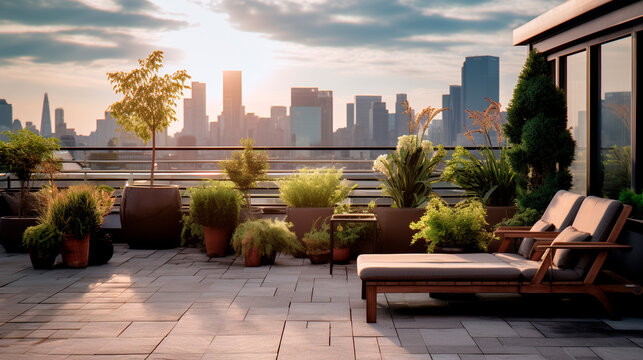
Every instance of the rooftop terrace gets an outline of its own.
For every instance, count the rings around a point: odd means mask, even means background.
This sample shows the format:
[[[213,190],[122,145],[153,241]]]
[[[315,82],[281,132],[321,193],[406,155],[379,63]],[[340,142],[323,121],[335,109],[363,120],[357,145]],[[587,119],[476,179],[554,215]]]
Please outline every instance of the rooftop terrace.
[[[209,259],[197,249],[179,248],[168,250],[131,250],[117,243],[114,256],[108,264],[81,269],[32,270],[27,254],[0,254],[0,359],[84,359],[89,357],[127,359],[512,359],[643,359],[643,332],[642,307],[616,302],[617,306],[628,311],[622,321],[607,321],[598,303],[588,297],[568,298],[556,297],[489,295],[445,301],[432,298],[425,294],[391,294],[379,296],[378,323],[365,323],[365,301],[360,298],[360,284],[354,264],[335,267],[333,276],[329,275],[328,265],[311,265],[307,259],[279,256],[274,266],[244,268],[242,259],[231,257]]]

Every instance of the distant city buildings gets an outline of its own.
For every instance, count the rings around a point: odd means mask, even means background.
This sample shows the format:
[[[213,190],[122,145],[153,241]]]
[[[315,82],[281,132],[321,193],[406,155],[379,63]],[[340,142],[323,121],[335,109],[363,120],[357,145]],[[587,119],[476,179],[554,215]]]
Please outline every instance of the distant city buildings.
[[[11,130],[12,126],[13,118],[13,110],[11,104],[7,103],[6,99],[0,99],[0,131],[4,131]]]
[[[40,131],[42,136],[47,137],[52,137],[52,130],[50,112],[49,101],[47,92],[44,96],[42,112],[41,121]]]
[[[220,127],[220,136],[219,143],[222,145],[235,145],[239,143],[239,139],[244,135],[246,131],[245,124],[242,124],[242,117],[245,111],[242,105],[242,75],[241,71],[223,71],[223,109]]]
[[[208,143],[208,119],[206,115],[206,84],[199,82],[192,82],[191,85],[192,98],[184,98],[184,114],[183,118],[184,122],[184,126],[181,134],[186,135],[193,136],[198,144],[202,145]]]
[[[332,145],[333,104],[332,97],[332,91],[325,90],[319,91],[318,88],[291,88],[291,126],[294,144],[296,145],[319,146],[321,145],[326,146]]]

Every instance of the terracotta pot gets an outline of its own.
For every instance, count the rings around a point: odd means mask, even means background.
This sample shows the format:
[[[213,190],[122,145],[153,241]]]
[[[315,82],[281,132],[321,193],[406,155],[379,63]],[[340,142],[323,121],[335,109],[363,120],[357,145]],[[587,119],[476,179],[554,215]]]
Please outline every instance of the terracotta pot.
[[[90,235],[88,232],[83,238],[79,239],[69,234],[63,234],[64,239],[62,245],[62,256],[63,262],[67,267],[76,268],[83,268],[88,266],[89,253]]]
[[[417,231],[409,229],[409,223],[419,221],[424,213],[424,209],[420,208],[403,208],[377,207],[375,211],[380,229],[379,238],[379,248],[376,253],[426,253],[426,244],[422,241],[417,242],[413,245],[410,244],[412,237]]]
[[[260,252],[255,248],[253,247],[245,250],[245,266],[248,267],[257,267],[261,265],[261,257]]]
[[[180,245],[181,219],[181,198],[178,187],[174,186],[126,186],[124,190],[120,208],[120,214],[123,236],[131,248],[156,249],[174,248]]]
[[[333,262],[336,263],[343,264],[341,263],[346,263],[349,261],[350,257],[350,248],[333,248]]]
[[[33,268],[39,270],[48,270],[53,268],[57,255],[58,254],[53,254],[30,249],[29,254],[32,265]]]
[[[516,214],[517,208],[514,206],[486,206],[487,213],[486,220],[490,227],[493,228],[497,224],[506,218],[509,218]],[[496,252],[500,245],[500,239],[494,239],[489,242],[488,247],[488,252],[491,253]]]
[[[216,227],[202,226],[204,235],[204,239],[206,250],[206,255],[210,257],[219,257],[226,256],[227,249],[230,235],[231,231],[230,227]]]
[[[330,250],[325,250],[327,251],[312,252],[308,252],[306,253],[309,258],[311,263],[314,264],[324,264],[329,262],[330,254]]]
[[[29,250],[22,245],[22,236],[27,227],[38,225],[38,218],[34,217],[5,216],[5,217],[0,218],[0,239],[4,248],[8,252],[20,252],[25,253]]]
[[[332,208],[294,208],[288,207],[286,211],[286,221],[292,222],[293,226],[292,230],[296,235],[299,241],[303,243],[302,241],[304,234],[310,231],[312,226],[316,219],[320,218],[321,221],[332,216],[334,209]],[[302,251],[301,253],[295,254],[295,257],[300,258],[306,257],[306,253]]]
[[[272,252],[272,253],[266,255],[262,255],[260,261],[260,265],[272,265],[275,263],[276,257],[276,252]]]

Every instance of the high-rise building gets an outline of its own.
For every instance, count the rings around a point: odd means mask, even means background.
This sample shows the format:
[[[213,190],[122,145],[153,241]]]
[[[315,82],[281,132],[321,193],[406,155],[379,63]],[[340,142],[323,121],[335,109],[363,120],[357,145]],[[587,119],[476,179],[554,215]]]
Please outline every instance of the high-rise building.
[[[221,139],[220,143],[223,145],[231,145],[238,144],[238,139],[245,135],[246,130],[242,123],[242,118],[245,112],[242,106],[242,75],[241,71],[223,71],[223,117],[220,126],[220,133]]]
[[[206,114],[206,83],[192,82],[191,85],[192,98],[184,98],[184,125],[182,135],[191,135],[195,137],[198,145],[203,145],[207,142],[208,128],[208,122]]]
[[[303,88],[291,88],[291,112],[292,132],[295,137],[295,145],[302,145],[301,140],[296,140],[297,136],[297,131],[307,131],[314,128],[319,135],[319,141],[314,141],[318,136],[309,137],[314,140],[307,145],[332,145],[333,109],[333,98],[332,91],[328,90],[319,91],[318,88]],[[316,111],[309,109],[297,109],[300,108],[312,108],[318,106],[320,115],[318,121],[316,115]],[[300,117],[305,115],[311,117],[306,119]],[[302,122],[306,122],[305,126]],[[299,135],[301,139],[301,132]]]
[[[381,102],[381,96],[355,95],[355,127],[356,141],[361,145],[372,142],[373,136],[373,130],[372,117],[370,116],[373,103],[377,102]]]
[[[446,133],[447,124],[443,122],[443,131],[449,138],[451,145],[456,145],[456,141],[458,133],[464,133],[464,125],[465,111],[463,110],[462,95],[462,86],[456,85],[449,85],[449,104],[448,108],[450,109],[449,114],[450,125],[448,136]]]
[[[347,129],[352,130],[354,126],[355,118],[355,114],[354,103],[347,103],[346,106],[347,115],[346,116],[346,125]]]
[[[370,111],[370,115],[373,131],[373,138],[375,146],[383,146],[388,145],[388,111],[386,108],[386,102],[374,102],[372,106]]]
[[[20,120],[18,119],[14,119],[11,130],[13,131],[17,131],[22,129],[23,128]]]
[[[52,131],[50,113],[49,102],[47,92],[44,95],[43,107],[42,112],[40,132],[42,136],[47,137],[52,137]]]
[[[494,56],[473,56],[466,57],[462,69],[462,108],[460,112],[462,114],[463,124],[468,130],[473,130],[472,119],[469,119],[465,112],[466,110],[477,111],[483,111],[489,106],[489,102],[484,98],[489,98],[495,101],[499,101],[499,58]],[[481,134],[475,134],[474,141],[479,145],[484,144],[483,139]]]
[[[451,118],[453,114],[453,110],[450,107],[450,94],[442,94],[442,108],[447,108],[449,109],[442,112],[442,123],[446,131],[444,131],[444,136],[442,140],[442,144],[446,146],[451,146],[453,143],[449,135],[449,131],[451,124]]]
[[[66,122],[65,124],[64,115],[64,109],[62,108],[56,108],[54,112],[55,114],[55,131],[56,137],[61,138],[61,136],[65,135],[67,131]]]
[[[322,90],[318,92],[318,101],[321,108],[321,145],[326,146],[332,146],[333,120],[333,92],[330,90]]]
[[[322,110],[320,106],[291,106],[292,130],[293,138],[295,146],[317,146],[321,144],[321,126]]]
[[[407,99],[407,94],[402,93],[396,94],[395,113],[395,138],[403,135],[408,134],[409,129],[408,124],[408,115],[404,114],[405,108],[403,104]]]
[[[287,106],[271,106],[271,114],[270,118],[277,128],[281,129],[283,133],[283,137],[282,144],[287,146],[291,144],[291,135],[292,133],[290,119],[287,113]]]
[[[12,127],[13,116],[12,105],[7,103],[6,99],[0,99],[0,131],[10,130]]]

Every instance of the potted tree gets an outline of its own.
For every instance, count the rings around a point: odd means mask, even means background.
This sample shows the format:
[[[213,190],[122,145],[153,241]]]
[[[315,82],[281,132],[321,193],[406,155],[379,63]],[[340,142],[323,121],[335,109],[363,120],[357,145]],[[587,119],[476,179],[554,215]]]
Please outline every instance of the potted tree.
[[[53,156],[53,152],[59,149],[58,140],[54,138],[45,138],[25,129],[14,132],[3,132],[2,134],[8,137],[8,142],[0,141],[0,171],[13,174],[18,178],[20,185],[20,194],[17,209],[17,216],[7,216],[0,218],[0,237],[5,250],[9,252],[26,251],[22,244],[22,238],[26,227],[37,225],[37,217],[27,213],[27,207],[29,201],[32,176],[43,162]]]
[[[287,206],[287,220],[293,224],[293,230],[301,242],[305,233],[310,230],[315,219],[330,217],[333,213],[333,206],[344,200],[356,185],[350,186],[347,180],[341,180],[342,171],[332,168],[327,169],[302,169],[297,173],[283,179],[278,182],[280,198]],[[297,257],[305,257],[303,253]]]
[[[432,183],[438,181],[438,176],[433,175],[434,170],[446,155],[445,151],[442,145],[435,147],[430,141],[422,140],[432,119],[445,109],[437,109],[429,106],[413,117],[413,111],[406,100],[402,104],[406,109],[405,113],[409,118],[409,135],[399,136],[396,150],[386,155],[381,155],[375,160],[373,169],[382,174],[382,193],[393,200],[393,207],[377,207],[374,211],[377,216],[380,229],[380,252],[391,253],[425,252],[420,245],[413,246],[409,245],[414,232],[408,227],[411,222],[419,220],[423,212],[421,208],[432,192]]]
[[[238,220],[242,198],[240,191],[224,183],[220,183],[210,180],[207,185],[190,189],[191,204],[190,205],[190,214],[193,221],[201,225],[203,230],[206,252],[207,256],[211,257],[218,256],[225,256],[230,236]]]
[[[153,51],[145,60],[139,60],[139,67],[129,72],[115,72],[106,74],[116,93],[123,95],[123,99],[110,105],[109,109],[121,128],[133,133],[146,143],[151,140],[150,186],[137,186],[129,185],[124,188],[120,209],[120,213],[123,236],[132,248],[169,248],[178,246],[180,239],[181,197],[177,186],[154,186],[154,177],[156,146],[156,134],[168,127],[170,123],[176,120],[175,108],[178,100],[189,86],[184,83],[191,77],[183,69],[171,74],[159,75],[158,71],[162,68],[163,51]]]
[[[426,243],[426,252],[457,253],[486,251],[487,244],[493,237],[493,233],[489,231],[486,221],[486,210],[480,201],[475,199],[464,200],[452,207],[439,197],[433,195],[428,203],[424,214],[420,220],[411,224],[411,228],[419,231],[413,236],[412,243]]]
[[[266,219],[259,219],[246,221],[238,226],[233,235],[231,243],[237,255],[244,256],[245,265],[249,267],[273,264],[278,251],[289,253],[294,253],[303,252],[303,246],[298,242],[294,233],[289,230],[291,224],[277,219],[270,220]]]
[[[254,212],[251,205],[250,190],[256,187],[257,182],[265,179],[267,170],[269,169],[268,156],[266,152],[253,150],[254,140],[250,138],[239,140],[244,149],[243,151],[234,151],[231,159],[219,162],[220,166],[231,180],[243,194],[245,201],[245,207],[247,214],[242,214],[243,220],[257,218],[260,213]]]
[[[326,221],[322,221],[319,225],[319,217],[313,224],[309,232],[305,233],[302,240],[306,249],[306,253],[312,264],[323,264],[329,262],[330,250],[330,240],[329,227]]]
[[[23,235],[23,246],[29,250],[30,259],[34,269],[51,269],[55,262],[57,255],[61,252],[62,239],[62,235],[52,223],[46,221],[27,228]]]

